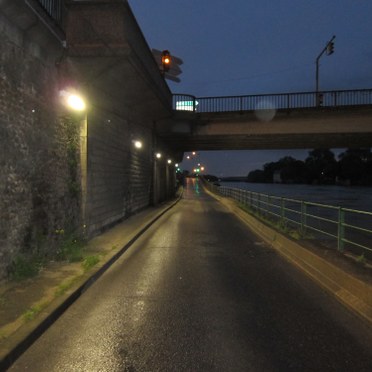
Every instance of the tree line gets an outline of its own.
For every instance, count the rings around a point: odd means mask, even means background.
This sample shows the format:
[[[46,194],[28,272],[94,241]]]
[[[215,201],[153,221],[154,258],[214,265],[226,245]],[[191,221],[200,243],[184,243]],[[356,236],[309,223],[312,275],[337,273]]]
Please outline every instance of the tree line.
[[[295,159],[289,156],[283,157],[278,161],[264,164],[263,169],[257,169],[250,172],[247,177],[247,182],[264,183],[272,183],[274,182],[304,184],[320,184],[335,185],[333,184],[371,186],[372,184],[372,155],[371,148],[360,148],[358,149],[349,149],[338,155],[338,159],[335,158],[335,154],[329,149],[315,149],[311,151],[305,161]]]

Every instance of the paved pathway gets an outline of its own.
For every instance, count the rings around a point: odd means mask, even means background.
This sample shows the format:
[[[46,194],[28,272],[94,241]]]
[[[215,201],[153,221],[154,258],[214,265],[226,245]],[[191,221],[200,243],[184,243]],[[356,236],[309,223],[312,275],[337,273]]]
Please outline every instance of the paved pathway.
[[[285,261],[255,236],[220,204],[204,193],[196,180],[188,179],[183,200],[157,222],[42,336],[31,347],[12,367],[12,371],[209,371],[372,371],[372,335],[362,322],[300,272]]]

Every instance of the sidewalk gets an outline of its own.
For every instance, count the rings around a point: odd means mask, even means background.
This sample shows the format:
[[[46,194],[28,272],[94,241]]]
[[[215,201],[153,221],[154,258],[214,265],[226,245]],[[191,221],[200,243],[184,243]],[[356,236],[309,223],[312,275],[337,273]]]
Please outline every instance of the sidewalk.
[[[18,282],[12,282],[0,283],[0,371],[4,370],[36,339],[92,284],[103,274],[105,270],[125,252],[143,232],[180,200],[181,196],[174,200],[155,207],[151,207],[133,216],[104,233],[90,240],[84,250],[85,255],[97,257],[98,263],[88,270],[84,269],[81,262],[73,263],[57,261],[51,262],[41,271],[37,277]]]

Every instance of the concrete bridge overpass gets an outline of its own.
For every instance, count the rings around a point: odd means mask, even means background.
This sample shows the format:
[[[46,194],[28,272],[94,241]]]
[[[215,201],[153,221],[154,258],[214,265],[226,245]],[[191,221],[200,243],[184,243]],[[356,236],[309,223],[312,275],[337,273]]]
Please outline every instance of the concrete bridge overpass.
[[[174,114],[171,121],[164,121],[159,129],[160,136],[167,145],[179,151],[204,150],[272,149],[288,149],[325,147],[329,148],[356,147],[370,147],[372,143],[372,89],[367,89],[360,90],[290,93],[286,94],[258,95],[227,97],[212,97],[198,98],[186,95],[174,95],[173,100]],[[320,101],[321,105],[316,103]]]

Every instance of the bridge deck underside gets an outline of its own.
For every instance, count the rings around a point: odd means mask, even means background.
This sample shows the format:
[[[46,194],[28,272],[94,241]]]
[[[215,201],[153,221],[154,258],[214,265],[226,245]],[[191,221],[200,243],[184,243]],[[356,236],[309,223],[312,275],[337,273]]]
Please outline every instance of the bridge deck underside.
[[[351,147],[372,147],[372,106],[350,107],[332,109],[310,109],[294,110],[290,112],[278,110],[272,120],[266,121],[259,120],[254,112],[240,113],[220,113],[216,114],[210,113],[185,116],[181,114],[177,119],[181,126],[177,124],[170,130],[159,133],[164,142],[173,148],[179,151],[206,150],[274,149],[342,148]],[[182,132],[177,130],[182,128]]]
[[[162,136],[163,141],[175,150],[185,152],[196,150],[232,150],[255,149],[297,149],[320,148],[329,148],[372,147],[372,133],[345,134],[333,133],[326,134],[322,133],[318,134],[311,134],[307,135],[301,134],[294,134],[288,135],[276,134],[275,136],[261,135],[230,135],[178,136],[172,135],[166,136]]]

